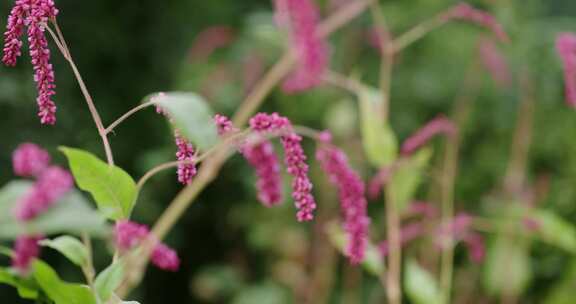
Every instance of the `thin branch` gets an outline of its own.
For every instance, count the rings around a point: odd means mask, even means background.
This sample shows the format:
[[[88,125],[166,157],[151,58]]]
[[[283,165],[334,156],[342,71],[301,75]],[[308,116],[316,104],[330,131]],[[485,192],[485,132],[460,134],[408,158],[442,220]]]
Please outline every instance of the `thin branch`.
[[[116,127],[128,118],[139,111],[148,107],[155,104],[155,101],[150,101],[143,104],[141,104],[133,108],[129,111],[123,115],[111,124],[105,129],[105,134],[108,134],[113,131]]]

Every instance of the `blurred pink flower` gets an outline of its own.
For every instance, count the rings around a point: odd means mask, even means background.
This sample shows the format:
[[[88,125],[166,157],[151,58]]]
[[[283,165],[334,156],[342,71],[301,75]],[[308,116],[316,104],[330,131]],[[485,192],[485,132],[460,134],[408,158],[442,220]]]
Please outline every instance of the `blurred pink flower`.
[[[234,30],[231,27],[223,25],[215,25],[217,26],[212,26],[205,29],[199,33],[194,41],[190,51],[190,59],[193,61],[200,61],[205,60],[215,51],[220,48],[227,46],[232,43],[235,38]]]
[[[49,166],[51,159],[48,152],[40,147],[32,143],[25,143],[18,146],[18,148],[13,152],[12,159],[14,173],[19,176],[24,177],[33,177],[38,175]]]
[[[180,260],[176,252],[172,249],[163,244],[157,244],[154,249],[151,256],[151,261],[154,265],[163,270],[170,271],[174,272],[178,270],[180,265]]]
[[[403,155],[409,155],[413,153],[421,147],[428,143],[434,136],[442,134],[450,136],[456,135],[457,129],[453,122],[444,116],[440,115],[429,122],[410,137],[404,141],[403,145],[401,150]]]
[[[296,54],[297,60],[296,69],[287,78],[283,83],[282,87],[285,92],[291,93],[303,91],[310,89],[320,84],[322,76],[328,65],[328,47],[326,41],[320,37],[317,30],[317,26],[319,21],[319,14],[318,9],[314,4],[312,0],[275,0],[276,21],[279,26],[287,30],[290,34],[291,44]]]
[[[336,186],[338,190],[341,206],[341,212],[344,218],[344,229],[348,235],[348,243],[345,254],[349,257],[352,264],[357,264],[363,261],[368,240],[370,219],[367,214],[367,202],[365,196],[365,185],[358,173],[352,169],[344,152],[328,143],[325,143],[320,146],[317,152],[317,158],[323,170],[329,177],[330,182]]]
[[[16,239],[14,247],[14,254],[12,258],[12,266],[22,274],[26,274],[29,270],[31,262],[40,255],[40,250],[39,241],[44,238],[38,235],[21,235]]]
[[[572,33],[560,33],[556,39],[556,48],[564,67],[565,90],[566,100],[569,106],[576,107],[576,34]]]
[[[480,40],[479,48],[479,52],[481,60],[484,66],[491,75],[497,85],[503,88],[509,88],[512,84],[512,77],[509,68],[507,60],[498,48],[493,40],[488,38],[484,38]]]
[[[73,178],[69,172],[59,167],[54,166],[45,170],[38,176],[38,180],[18,202],[13,212],[15,217],[21,221],[30,221],[46,211],[73,188]]]
[[[449,10],[442,16],[444,20],[448,21],[451,20],[462,20],[470,22],[486,28],[492,31],[497,38],[502,42],[509,42],[509,38],[507,34],[504,30],[501,24],[497,21],[495,17],[488,13],[484,11],[477,9],[466,3],[459,3]]]

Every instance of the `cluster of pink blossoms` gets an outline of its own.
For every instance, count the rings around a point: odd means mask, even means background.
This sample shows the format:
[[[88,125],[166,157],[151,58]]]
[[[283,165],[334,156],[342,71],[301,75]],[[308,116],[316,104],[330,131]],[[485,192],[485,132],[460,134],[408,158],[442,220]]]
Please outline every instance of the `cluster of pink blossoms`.
[[[441,16],[445,21],[452,20],[462,20],[474,23],[478,25],[486,28],[492,31],[499,40],[503,42],[508,42],[509,38],[507,34],[504,30],[501,24],[497,21],[495,17],[484,11],[477,9],[466,3],[459,3],[451,9]]]
[[[298,221],[311,221],[314,217],[313,213],[316,208],[316,203],[312,193],[313,186],[308,175],[309,167],[306,162],[307,157],[304,153],[301,143],[303,138],[294,132],[292,125],[288,118],[280,116],[276,113],[271,114],[259,113],[250,119],[250,126],[252,130],[264,135],[269,134],[276,135],[280,135],[285,154],[285,163],[289,174],[293,176],[292,187],[292,196],[298,209],[297,216]]]
[[[318,31],[319,13],[317,8],[311,0],[274,0],[276,15],[276,21],[279,26],[289,31],[292,46],[295,51],[297,58],[297,65],[296,69],[285,81],[282,87],[285,92],[297,92],[306,90],[314,87],[320,84],[322,76],[328,65],[328,47],[326,41],[320,37]]]
[[[344,152],[330,144],[330,136],[324,133],[325,140],[318,150],[316,156],[321,165],[322,169],[327,173],[331,182],[338,188],[341,205],[342,214],[344,218],[344,229],[348,235],[348,241],[346,250],[346,254],[354,265],[363,261],[368,240],[370,219],[367,214],[367,201],[365,197],[365,187],[364,183],[358,174],[350,167],[347,157]]]
[[[442,115],[440,115],[429,122],[410,137],[406,139],[402,146],[401,150],[403,155],[409,155],[413,153],[428,142],[435,136],[441,134],[452,136],[456,134],[457,128],[451,120]]]
[[[46,151],[34,144],[30,143],[26,143],[19,146],[14,152],[12,158],[14,171],[17,176],[35,178],[36,182],[18,202],[13,212],[14,217],[19,221],[26,222],[33,220],[45,212],[67,193],[73,188],[73,179],[69,172],[57,166],[50,166],[50,155]],[[12,263],[14,267],[23,273],[27,271],[32,260],[38,256],[40,250],[37,242],[43,237],[39,235],[22,235],[17,238],[15,245],[15,251]]]
[[[151,236],[150,232],[147,226],[125,220],[123,221],[118,221],[114,229],[115,243],[118,249],[122,252],[128,251],[142,244],[147,238]],[[169,271],[178,271],[180,264],[180,259],[175,251],[164,244],[156,241],[154,248],[151,255],[151,260],[154,265],[161,269]]]
[[[499,50],[494,40],[488,38],[484,38],[480,41],[479,48],[479,52],[481,61],[483,65],[491,75],[497,85],[502,88],[506,88],[511,86],[512,82],[512,76],[509,69],[507,61],[503,54]]]
[[[55,95],[55,78],[52,64],[50,62],[50,52],[45,33],[45,28],[49,20],[56,17],[58,12],[52,0],[17,0],[9,15],[7,29],[4,35],[4,55],[2,59],[3,63],[8,66],[15,66],[18,58],[21,54],[22,42],[22,35],[26,26],[29,44],[31,60],[35,72],[34,77],[38,92],[37,102],[39,109],[38,115],[42,124],[46,124],[53,125],[56,121],[55,113],[57,108],[52,100],[52,96]]]
[[[266,207],[272,207],[282,203],[282,182],[280,170],[280,164],[273,145],[270,140],[263,138],[258,138],[254,143],[250,142],[245,142],[240,145],[239,150],[241,154],[245,157],[248,162],[256,171],[257,179],[256,183],[259,201]],[[214,119],[217,126],[218,132],[221,136],[226,136],[238,131],[227,117],[217,114]]]
[[[566,102],[572,107],[576,107],[576,34],[570,33],[562,33],[557,36],[556,41],[556,48],[559,55],[562,61],[564,68],[565,92],[566,98]]]
[[[194,162],[195,156],[195,151],[194,147],[187,139],[180,135],[180,132],[175,128],[174,134],[176,145],[177,146],[176,159],[181,162],[178,166],[177,171],[178,180],[181,184],[186,185],[190,184],[197,173],[197,169]],[[168,119],[172,124],[172,120],[166,111],[159,106],[156,106],[156,112],[168,118]],[[152,98],[154,99],[161,98],[166,95],[164,93],[160,93]]]

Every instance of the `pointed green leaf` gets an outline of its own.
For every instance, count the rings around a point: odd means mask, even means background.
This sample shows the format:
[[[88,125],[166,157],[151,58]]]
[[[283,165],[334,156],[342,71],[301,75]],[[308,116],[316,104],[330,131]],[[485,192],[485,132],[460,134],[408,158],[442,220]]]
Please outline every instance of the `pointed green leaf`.
[[[492,241],[489,247],[483,277],[483,282],[486,289],[491,295],[499,295],[518,296],[524,292],[531,278],[530,260],[527,243],[526,239],[517,239],[513,240],[501,234]]]
[[[36,299],[38,296],[38,286],[34,282],[34,281],[20,276],[10,269],[0,268],[0,283],[6,284],[16,288],[18,292],[19,296],[25,299]]]
[[[362,264],[366,271],[371,274],[378,277],[383,277],[385,270],[384,260],[381,255],[377,247],[369,241],[365,254],[365,258]],[[333,246],[339,250],[343,255],[345,251],[347,240],[346,235],[344,231],[337,222],[332,222],[327,224],[326,231],[331,242]]]
[[[395,161],[398,151],[398,143],[395,135],[388,123],[384,120],[381,105],[383,101],[383,96],[379,91],[373,88],[365,87],[363,91],[358,92],[358,96],[360,104],[361,127],[362,139],[366,155],[370,163],[377,168],[381,168],[389,165]]]
[[[43,240],[39,243],[43,246],[49,247],[58,251],[65,256],[71,261],[75,264],[82,267],[82,266],[87,264],[89,254],[88,250],[82,242],[75,238],[70,236],[61,236],[51,240]]]
[[[98,295],[101,300],[105,302],[109,300],[115,290],[119,287],[122,282],[124,273],[124,266],[121,261],[117,261],[109,266],[98,275],[95,281],[95,288]]]
[[[62,281],[54,270],[47,264],[39,260],[35,260],[32,265],[33,273],[34,277],[42,289],[55,304],[95,304],[96,302],[95,298],[88,286],[79,284],[69,283]]]
[[[100,211],[108,218],[112,220],[128,219],[136,199],[137,192],[136,185],[132,177],[119,167],[109,165],[90,153],[82,150],[64,147],[59,148],[65,154],[68,159],[70,167],[77,184],[81,189],[90,193],[93,197]]]
[[[425,148],[420,150],[408,158],[401,160],[391,179],[389,187],[393,199],[399,210],[403,210],[413,199],[422,181],[426,168],[430,161],[432,154],[432,150],[429,148]]]
[[[408,296],[412,303],[417,304],[443,304],[444,302],[442,294],[435,279],[429,272],[424,269],[414,260],[408,260],[406,266],[404,281],[404,287]]]
[[[103,217],[95,210],[90,205],[77,190],[73,190],[67,194],[58,202],[45,213],[41,215],[37,218],[24,224],[15,220],[12,215],[12,211],[20,198],[32,187],[32,183],[27,181],[13,181],[3,187],[0,191],[0,239],[14,239],[19,235],[23,233],[41,233],[46,235],[62,233],[70,233],[79,235],[82,231],[94,236],[105,236],[108,232],[108,228]]]
[[[533,209],[528,211],[528,215],[530,219],[535,220],[538,226],[532,234],[540,240],[563,249],[571,253],[576,254],[576,227],[571,223],[565,220],[551,211],[540,209]]]
[[[205,100],[200,96],[194,93],[174,92],[170,93],[166,93],[161,97],[156,96],[156,104],[166,111],[173,120],[179,131],[192,143],[200,149],[205,150],[215,145],[219,139],[217,132],[216,126],[213,120],[213,113]]]

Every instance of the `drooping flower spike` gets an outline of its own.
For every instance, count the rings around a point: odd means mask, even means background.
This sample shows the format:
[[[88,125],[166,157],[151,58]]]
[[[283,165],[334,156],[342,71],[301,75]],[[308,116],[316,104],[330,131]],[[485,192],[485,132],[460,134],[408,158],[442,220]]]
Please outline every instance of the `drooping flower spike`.
[[[16,270],[22,274],[27,274],[29,270],[31,264],[34,259],[40,255],[40,247],[39,242],[44,238],[39,235],[20,235],[16,240],[14,246],[14,254],[12,258],[12,265]]]
[[[147,226],[130,221],[124,220],[117,222],[114,229],[115,246],[123,253],[132,249],[142,244],[147,238],[151,236],[150,232]],[[152,265],[153,264],[160,269],[168,271],[178,271],[180,264],[180,260],[176,252],[161,242],[156,241],[151,256]]]
[[[338,188],[341,206],[341,210],[344,220],[344,229],[347,234],[348,238],[346,253],[352,264],[358,264],[364,260],[365,252],[368,241],[370,220],[367,214],[367,201],[365,197],[365,185],[358,173],[349,165],[347,157],[343,151],[337,148],[328,141],[321,144],[317,151],[316,157],[320,164],[322,169],[329,177],[330,182]]]
[[[502,26],[496,19],[496,18],[487,12],[477,9],[466,3],[459,3],[452,8],[447,11],[442,17],[445,21],[454,20],[461,20],[470,22],[486,28],[493,32],[494,35],[502,42],[509,42],[510,40],[507,34],[504,30]]]
[[[272,207],[278,205],[282,202],[282,182],[280,170],[280,163],[274,149],[272,142],[264,138],[259,138],[255,142],[247,141],[239,144],[239,151],[256,171],[257,179],[256,186],[259,200],[265,207]],[[216,114],[214,118],[219,136],[226,136],[239,131],[233,125],[229,118],[223,115]]]
[[[282,86],[283,90],[290,93],[304,91],[314,87],[321,83],[321,78],[328,65],[328,49],[326,41],[318,35],[317,27],[319,20],[319,12],[312,0],[274,0],[276,18],[276,22],[281,28],[285,29],[289,32],[292,49],[296,52],[297,62],[296,69],[288,77],[284,82]]]
[[[442,134],[452,136],[456,134],[457,128],[451,120],[442,115],[440,115],[432,120],[406,140],[403,144],[401,150],[403,155],[409,155],[411,154],[430,141],[434,136]]]
[[[479,53],[481,61],[483,65],[490,74],[497,85],[502,88],[507,88],[511,86],[512,82],[512,78],[508,64],[506,59],[493,40],[488,38],[484,38],[480,40],[479,48]]]
[[[284,149],[287,172],[293,176],[292,187],[292,196],[298,209],[297,218],[300,221],[311,221],[314,217],[313,213],[316,208],[315,198],[312,195],[312,184],[308,175],[309,168],[306,162],[306,156],[301,145],[302,137],[294,132],[292,125],[288,119],[275,113],[272,114],[260,113],[250,119],[250,126],[252,130],[263,135],[271,134],[272,135],[280,135],[281,141]]]
[[[175,142],[177,147],[176,159],[182,163],[178,163],[177,174],[178,180],[181,184],[186,185],[190,184],[197,173],[197,169],[194,162],[195,158],[195,150],[193,145],[185,138],[180,134],[179,130],[175,128],[174,133]],[[157,113],[164,116],[168,119],[170,123],[173,123],[172,119],[164,109],[157,105],[156,110]],[[157,95],[151,98],[151,100],[163,98],[165,95],[165,93],[158,93]]]
[[[572,33],[560,33],[556,39],[556,49],[562,61],[564,70],[565,92],[565,96],[567,104],[572,107],[576,107],[576,34]]]
[[[21,37],[26,26],[30,51],[29,51],[34,71],[34,78],[38,93],[37,102],[39,110],[38,115],[42,124],[54,125],[56,121],[56,106],[51,97],[55,94],[55,78],[52,64],[50,62],[50,52],[45,33],[45,28],[49,20],[56,17],[58,12],[52,0],[17,0],[8,19],[7,29],[4,35],[4,55],[2,60],[6,66],[14,66],[21,53],[22,42]]]

